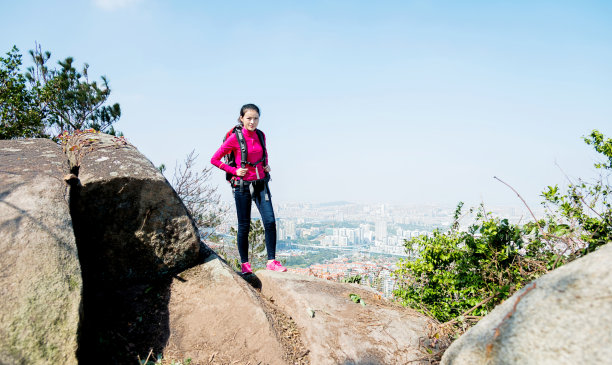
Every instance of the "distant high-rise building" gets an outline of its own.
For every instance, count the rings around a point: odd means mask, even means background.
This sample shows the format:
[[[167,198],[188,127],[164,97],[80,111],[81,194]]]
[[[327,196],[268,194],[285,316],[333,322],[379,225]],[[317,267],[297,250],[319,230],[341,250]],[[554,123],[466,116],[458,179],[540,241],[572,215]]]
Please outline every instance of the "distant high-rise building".
[[[387,237],[387,224],[385,221],[379,220],[381,221],[376,222],[375,229],[375,237],[376,241],[383,242],[385,242]]]
[[[367,224],[360,224],[359,228],[360,230],[360,241],[363,242],[371,242],[372,237],[371,228],[370,224],[365,223]]]
[[[286,230],[286,235],[287,239],[295,239],[297,238],[296,231],[296,226],[294,221],[287,221],[285,226]]]
[[[355,243],[356,239],[356,231],[358,230],[352,229],[348,229],[346,233],[348,239],[348,243]]]
[[[277,240],[282,241],[286,239],[285,232],[285,231],[280,223],[279,225],[278,223],[277,228]]]

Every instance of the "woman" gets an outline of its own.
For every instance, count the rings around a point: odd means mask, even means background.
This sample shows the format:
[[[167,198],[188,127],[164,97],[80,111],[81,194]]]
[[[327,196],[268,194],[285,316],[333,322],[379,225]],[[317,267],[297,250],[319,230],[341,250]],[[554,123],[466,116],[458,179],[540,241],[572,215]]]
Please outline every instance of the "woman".
[[[227,138],[211,159],[212,164],[234,176],[231,180],[238,221],[237,244],[242,264],[241,268],[242,274],[251,274],[252,270],[248,258],[248,237],[250,226],[252,201],[254,201],[259,211],[263,221],[268,260],[266,268],[270,270],[283,272],[288,270],[275,260],[276,240],[276,223],[268,186],[268,174],[271,170],[267,163],[267,152],[265,152],[265,137],[261,131],[264,141],[263,146],[258,134],[257,127],[259,122],[260,112],[259,108],[253,104],[246,104],[241,108],[238,120],[241,126]],[[242,161],[239,137],[236,133],[242,133],[247,147],[247,161]],[[221,157],[233,152],[235,157],[236,167],[221,162]]]

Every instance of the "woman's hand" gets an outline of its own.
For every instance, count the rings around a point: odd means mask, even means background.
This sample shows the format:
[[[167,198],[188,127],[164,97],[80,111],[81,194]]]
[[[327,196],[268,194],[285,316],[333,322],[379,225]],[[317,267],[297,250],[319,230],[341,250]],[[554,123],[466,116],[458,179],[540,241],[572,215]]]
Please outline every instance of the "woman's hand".
[[[270,172],[271,170],[270,166],[265,166],[264,169],[265,172]]]
[[[247,168],[238,168],[236,171],[236,176],[243,177],[247,172],[248,171]]]

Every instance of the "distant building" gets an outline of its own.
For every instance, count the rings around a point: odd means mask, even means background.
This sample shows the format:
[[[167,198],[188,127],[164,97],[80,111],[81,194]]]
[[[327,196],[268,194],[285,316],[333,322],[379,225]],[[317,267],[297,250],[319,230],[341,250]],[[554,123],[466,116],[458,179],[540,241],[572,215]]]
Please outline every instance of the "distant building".
[[[382,243],[386,241],[387,237],[387,224],[385,221],[379,220],[381,221],[376,222],[375,231],[375,237],[376,241],[378,241]]]
[[[336,214],[336,221],[340,222],[344,222],[345,216],[344,217],[344,212],[338,211]]]
[[[293,221],[286,221],[285,223],[286,235],[286,239],[295,239],[297,238],[296,229],[296,223]]]
[[[285,231],[282,226],[281,224],[277,224],[277,240],[282,241],[286,239]]]

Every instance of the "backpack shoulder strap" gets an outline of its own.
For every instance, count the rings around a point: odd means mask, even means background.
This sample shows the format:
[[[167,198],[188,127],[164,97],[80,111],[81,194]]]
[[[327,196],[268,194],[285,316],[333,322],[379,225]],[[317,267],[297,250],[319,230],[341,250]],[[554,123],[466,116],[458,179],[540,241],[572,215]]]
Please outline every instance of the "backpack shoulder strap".
[[[246,166],[247,158],[247,147],[246,142],[243,135],[241,126],[236,126],[234,129],[234,133],[235,133],[239,143],[241,151],[241,168],[243,168]]]
[[[266,149],[265,138],[262,131],[258,129],[255,130],[259,138],[261,145],[263,149],[263,155],[262,159],[264,160],[264,166],[266,166],[268,165],[267,160],[267,153]]]
[[[234,128],[236,127],[234,127],[228,131],[225,135],[223,139],[223,143],[224,142],[229,138],[232,133],[234,133]]]

